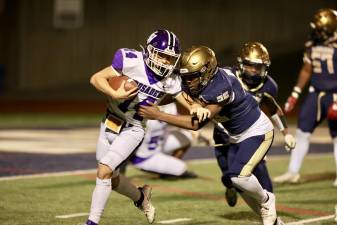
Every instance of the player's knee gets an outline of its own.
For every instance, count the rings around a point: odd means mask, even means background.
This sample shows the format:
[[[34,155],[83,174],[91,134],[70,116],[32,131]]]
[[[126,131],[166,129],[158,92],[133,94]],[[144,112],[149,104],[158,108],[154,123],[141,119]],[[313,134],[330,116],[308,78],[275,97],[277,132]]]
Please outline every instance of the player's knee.
[[[100,163],[98,164],[97,177],[100,179],[109,179],[111,178],[113,173],[110,167],[106,165]]]

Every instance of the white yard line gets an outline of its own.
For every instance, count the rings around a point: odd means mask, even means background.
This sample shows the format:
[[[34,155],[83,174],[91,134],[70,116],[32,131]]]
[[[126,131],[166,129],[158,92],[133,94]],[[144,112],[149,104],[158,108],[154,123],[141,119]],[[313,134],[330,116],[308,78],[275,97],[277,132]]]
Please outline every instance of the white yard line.
[[[46,177],[52,177],[63,176],[78,175],[90,173],[95,173],[96,171],[96,169],[90,169],[88,170],[80,170],[61,172],[57,172],[47,173],[28,175],[23,175],[4,177],[0,177],[0,181],[15,180],[24,179],[28,179]]]
[[[191,221],[193,219],[191,218],[178,218],[176,219],[167,220],[159,221],[156,223],[165,224],[171,224],[181,222],[187,221]]]
[[[319,221],[328,220],[335,218],[335,215],[331,215],[327,216],[319,217],[315,218],[302,220],[288,223],[284,224],[286,225],[302,225],[306,223],[310,223]]]
[[[78,217],[86,216],[90,214],[88,213],[77,213],[73,214],[63,215],[55,216],[55,218],[64,219]]]

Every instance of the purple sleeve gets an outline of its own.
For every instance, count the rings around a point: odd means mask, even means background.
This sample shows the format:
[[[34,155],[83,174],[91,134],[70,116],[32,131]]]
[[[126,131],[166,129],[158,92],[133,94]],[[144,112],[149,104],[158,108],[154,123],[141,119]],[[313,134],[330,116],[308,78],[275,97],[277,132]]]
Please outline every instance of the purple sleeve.
[[[115,70],[122,71],[123,67],[123,57],[121,49],[117,50],[115,54],[112,62],[112,66]]]

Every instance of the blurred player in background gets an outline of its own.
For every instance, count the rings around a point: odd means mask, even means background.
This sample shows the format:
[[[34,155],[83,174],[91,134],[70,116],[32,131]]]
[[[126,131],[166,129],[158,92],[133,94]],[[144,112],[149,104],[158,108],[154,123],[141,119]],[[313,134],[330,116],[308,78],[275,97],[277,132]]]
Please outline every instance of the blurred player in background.
[[[180,44],[178,39],[175,34],[167,30],[157,30],[148,37],[146,44],[146,49],[142,52],[131,49],[119,49],[115,54],[111,65],[93,75],[90,80],[91,84],[98,90],[102,92],[108,96],[108,105],[106,114],[102,121],[97,145],[96,156],[98,163],[96,185],[92,195],[91,209],[86,225],[94,225],[98,224],[105,207],[107,201],[112,190],[130,198],[135,204],[146,216],[149,223],[153,223],[155,218],[155,209],[151,203],[151,187],[147,185],[138,188],[122,175],[119,174],[119,167],[133,152],[140,144],[144,137],[144,129],[147,122],[136,112],[140,105],[148,104],[147,101],[155,103],[159,102],[165,94],[173,95],[177,101],[185,107],[192,113],[196,112],[197,116],[201,116],[204,110],[199,105],[186,101],[186,96],[181,89],[181,79],[173,73],[180,57]],[[109,86],[108,80],[113,77],[122,75],[126,75],[136,81],[138,86],[126,92],[124,88],[125,80],[122,84],[116,91]]]
[[[330,134],[333,140],[335,160],[337,164],[337,71],[337,11],[330,9],[320,9],[314,16],[310,24],[311,31],[310,34],[310,40],[306,44],[306,49],[303,60],[303,66],[299,74],[298,80],[292,92],[285,105],[285,112],[290,113],[296,104],[299,97],[303,89],[310,79],[309,92],[301,107],[298,120],[298,126],[296,138],[297,142],[296,148],[292,151],[288,171],[284,174],[274,178],[274,181],[280,183],[286,182],[293,183],[298,183],[300,176],[299,171],[301,167],[303,160],[309,149],[309,140],[312,133],[319,124],[327,118]],[[333,184],[337,188],[337,177]]]
[[[261,43],[256,42],[246,43],[242,49],[238,58],[237,57],[238,67],[229,68],[239,79],[244,89],[254,97],[266,114],[270,116],[276,127],[284,134],[285,148],[289,150],[294,148],[296,143],[294,137],[288,133],[287,125],[285,117],[281,109],[275,99],[276,99],[278,92],[278,87],[276,83],[268,74],[268,69],[271,63],[268,51]],[[222,180],[224,184],[225,175],[228,170],[228,151],[230,147],[229,136],[222,129],[215,125],[213,136],[216,147],[214,152],[223,175]],[[253,173],[259,181],[262,187],[270,192],[273,192],[273,187],[264,159],[254,168]],[[226,200],[230,206],[234,206],[237,201],[236,188],[226,188]]]
[[[275,204],[275,195],[263,188],[257,178],[252,173],[257,164],[261,162],[270,148],[274,136],[272,123],[268,118],[260,109],[255,99],[249,94],[244,91],[240,82],[236,76],[228,69],[218,67],[216,58],[214,53],[210,48],[203,46],[194,46],[184,52],[182,58],[180,66],[180,73],[188,94],[203,104],[206,109],[210,110],[210,118],[222,127],[228,132],[231,144],[228,153],[228,169],[223,179],[225,185],[229,188],[234,187],[240,190],[241,194],[246,202],[262,219],[264,225],[283,224],[277,216]],[[202,127],[206,122],[200,122],[196,120],[191,116],[177,115],[173,115],[162,112],[152,104],[152,106],[140,106],[139,113],[143,116],[149,119],[158,119],[180,127],[196,130]]]
[[[155,173],[160,175],[160,178],[173,178],[180,179],[197,178],[196,174],[187,170],[187,164],[181,159],[190,147],[193,137],[191,131],[170,126],[164,122],[156,120],[148,120],[147,123],[145,136],[142,143],[135,153],[130,159],[130,163],[132,164],[137,168],[149,172]],[[172,114],[178,114],[177,107],[175,103],[160,106],[160,110]]]

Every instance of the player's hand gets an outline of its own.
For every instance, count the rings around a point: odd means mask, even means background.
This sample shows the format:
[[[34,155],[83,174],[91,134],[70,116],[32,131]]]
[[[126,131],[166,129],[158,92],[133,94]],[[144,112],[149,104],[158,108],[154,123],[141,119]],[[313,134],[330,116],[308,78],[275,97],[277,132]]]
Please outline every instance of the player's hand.
[[[192,109],[190,111],[190,115],[196,115],[198,119],[199,122],[201,122],[205,120],[211,116],[211,112],[207,109],[200,106],[201,105],[195,105],[197,106],[192,106]]]
[[[292,96],[289,96],[286,103],[285,104],[284,109],[285,113],[287,113],[291,112],[294,108],[297,102],[297,98],[295,98],[295,97],[291,95]]]
[[[138,110],[138,114],[142,117],[152,120],[156,120],[160,112],[160,111],[159,107],[155,104],[151,102],[147,101],[148,105],[149,106],[143,105],[141,105]]]
[[[284,137],[285,144],[285,148],[288,152],[289,151],[295,148],[296,144],[296,141],[293,135],[289,134],[286,134]]]
[[[123,100],[132,98],[138,94],[138,88],[136,87],[132,89],[128,90],[130,91],[125,91],[124,86],[126,81],[124,80],[123,80],[119,88],[115,91],[114,92],[113,96],[111,96],[115,99],[118,99]]]

